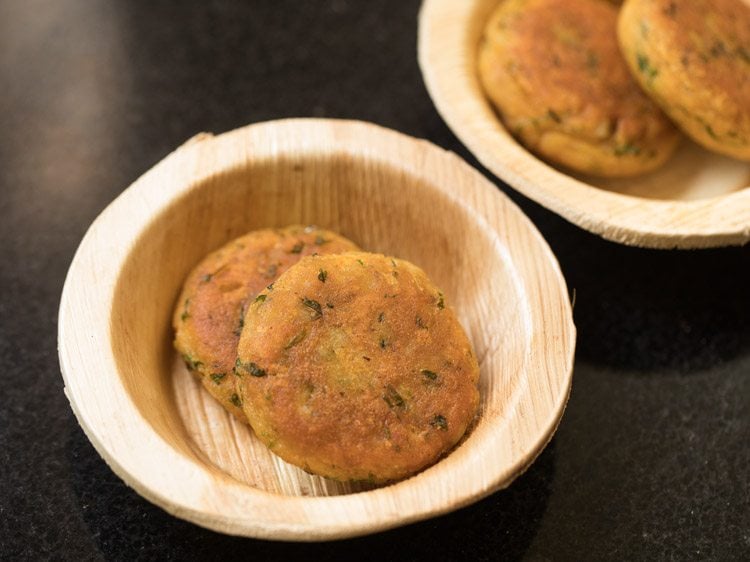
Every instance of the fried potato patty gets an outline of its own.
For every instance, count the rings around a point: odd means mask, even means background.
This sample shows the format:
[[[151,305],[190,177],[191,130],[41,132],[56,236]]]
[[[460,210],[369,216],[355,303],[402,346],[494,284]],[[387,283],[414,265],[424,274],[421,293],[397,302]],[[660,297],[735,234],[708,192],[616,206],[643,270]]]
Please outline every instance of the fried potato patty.
[[[611,177],[629,176],[653,170],[663,164],[676,148],[680,135],[654,102],[642,92],[631,76],[618,47],[616,29],[618,8],[600,0],[504,0],[488,20],[479,54],[479,75],[487,95],[496,107],[509,131],[531,150],[550,161],[581,172]]]
[[[246,303],[301,258],[314,253],[326,254],[358,249],[354,243],[333,232],[312,227],[292,226],[282,229],[268,229],[251,232],[232,241],[203,259],[187,277],[173,316],[175,335],[174,345],[182,355],[189,369],[200,377],[205,388],[230,412],[243,422],[247,423],[231,374],[237,357],[237,347],[242,327]]]
[[[382,482],[402,478],[430,465],[459,441],[474,417],[478,406],[478,365],[469,341],[446,300],[421,269],[405,261],[362,252],[304,258],[249,304],[238,350],[237,387],[246,414],[257,436],[278,456],[310,472],[340,480]]]
[[[618,33],[623,52],[631,71],[640,84],[689,137],[710,150],[744,160],[750,160],[750,7],[741,0],[628,0],[623,6],[619,20]]]

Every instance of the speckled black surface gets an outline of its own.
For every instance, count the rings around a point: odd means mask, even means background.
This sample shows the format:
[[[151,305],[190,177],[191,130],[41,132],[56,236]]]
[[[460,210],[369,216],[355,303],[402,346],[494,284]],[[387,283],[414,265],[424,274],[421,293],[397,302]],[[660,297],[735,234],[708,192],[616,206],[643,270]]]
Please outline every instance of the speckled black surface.
[[[56,1],[5,0],[0,6],[0,368],[4,383],[0,392],[0,560],[266,560],[411,559],[440,560],[526,559],[531,560],[750,559],[750,247],[690,252],[647,251],[619,246],[589,235],[501,185],[537,225],[558,256],[570,288],[576,290],[575,320],[580,331],[573,392],[557,435],[529,471],[509,488],[454,514],[376,535],[334,543],[284,544],[222,536],[171,517],[130,490],[107,468],[79,429],[65,397],[56,354],[56,316],[64,275],[77,245],[91,221],[121,190],[180,143],[199,131],[221,132],[252,122],[288,116],[329,116],[370,120],[437,143],[478,165],[438,117],[423,85],[416,60],[416,0],[274,0],[246,2]]]

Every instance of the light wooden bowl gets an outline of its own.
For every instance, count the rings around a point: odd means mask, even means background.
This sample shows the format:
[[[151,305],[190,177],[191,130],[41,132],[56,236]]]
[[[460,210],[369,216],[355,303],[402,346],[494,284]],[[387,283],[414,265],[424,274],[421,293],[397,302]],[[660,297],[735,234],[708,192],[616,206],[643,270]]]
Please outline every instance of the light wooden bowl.
[[[321,540],[360,535],[422,519],[466,505],[507,485],[528,466],[552,436],[565,406],[570,387],[575,335],[565,284],[553,254],[528,219],[488,181],[457,157],[430,144],[370,124],[322,120],[286,120],[249,126],[216,137],[203,133],[168,156],[121,194],[93,223],[74,257],[63,291],[59,321],[59,355],[67,395],[85,433],[113,470],[140,494],[177,516],[225,533],[284,540]],[[208,252],[251,229],[307,222],[336,230],[370,250],[399,256],[420,265],[445,292],[470,336],[481,365],[481,412],[469,435],[444,459],[412,478],[373,490],[311,476],[281,461],[256,440],[250,429],[231,418],[186,371],[172,347],[171,313],[186,273]]]
[[[690,248],[745,244],[750,238],[750,164],[715,155],[686,140],[676,154],[662,169],[650,174],[626,180],[607,180],[567,175],[540,160],[520,146],[504,128],[483,91],[478,78],[476,59],[484,25],[499,0],[424,0],[419,19],[419,61],[428,90],[439,112],[452,130],[482,164],[512,187],[575,224],[610,240],[636,246],[659,248]]]

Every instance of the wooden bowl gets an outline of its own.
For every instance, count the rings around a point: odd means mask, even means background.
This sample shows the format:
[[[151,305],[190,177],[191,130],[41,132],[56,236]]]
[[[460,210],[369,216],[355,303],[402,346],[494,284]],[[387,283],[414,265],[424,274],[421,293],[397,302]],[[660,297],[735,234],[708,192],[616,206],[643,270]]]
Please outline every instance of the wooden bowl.
[[[745,244],[750,238],[750,163],[734,160],[711,153],[686,140],[673,158],[661,170],[623,181],[569,175],[545,163],[527,151],[506,131],[481,87],[477,70],[478,47],[486,22],[499,0],[424,0],[419,19],[419,61],[428,90],[440,114],[458,137],[483,165],[514,188],[575,224],[612,241],[637,246],[659,248],[692,248]]]
[[[254,125],[217,136],[201,134],[168,156],[121,194],[93,223],[74,257],[63,291],[59,321],[59,354],[67,395],[85,433],[113,470],[140,494],[177,516],[224,533],[285,540],[321,540],[359,535],[422,519],[466,505],[507,485],[527,467],[553,435],[570,389],[575,333],[565,284],[553,254],[528,219],[488,181],[457,157],[430,144],[370,124],[322,120],[287,120]],[[481,412],[467,437],[447,456],[411,479],[373,489],[317,478],[281,461],[256,440],[250,429],[232,419],[186,371],[172,347],[171,313],[186,274],[208,252],[251,229],[307,222],[337,230],[368,250],[400,256],[421,266],[446,293],[471,339],[481,365]]]

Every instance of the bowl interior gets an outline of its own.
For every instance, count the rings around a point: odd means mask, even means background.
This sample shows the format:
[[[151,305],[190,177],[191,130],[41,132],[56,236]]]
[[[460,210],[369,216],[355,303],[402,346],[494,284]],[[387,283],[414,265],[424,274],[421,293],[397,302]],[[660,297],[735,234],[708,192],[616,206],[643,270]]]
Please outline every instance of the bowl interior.
[[[673,157],[661,168],[651,173],[626,179],[608,179],[583,175],[557,168],[531,154],[508,133],[483,90],[477,72],[478,51],[486,22],[499,0],[425,0],[420,14],[419,47],[420,66],[428,89],[438,111],[461,140],[487,168],[518,190],[581,227],[618,242],[649,247],[701,247],[743,243],[750,239],[750,164],[712,153],[685,138]]]
[[[688,139],[684,138],[673,156],[659,169],[637,177],[616,179],[570,174],[592,187],[641,198],[668,201],[696,201],[718,197],[744,190],[750,190],[750,163],[737,160],[711,152]]]
[[[217,136],[201,135],[165,158],[124,191],[94,222],[81,243],[69,270],[61,301],[58,333],[61,368],[69,401],[89,439],[117,474],[144,496],[177,516],[222,532],[255,537],[312,541],[355,536],[423,519],[461,507],[507,485],[530,464],[552,436],[566,404],[571,381],[575,334],[567,289],[553,254],[528,219],[482,176],[454,155],[427,143],[367,123],[309,119],[295,119],[256,124]],[[443,291],[468,333],[480,362],[480,413],[464,440],[442,459],[411,478],[372,489],[315,478],[280,461],[256,441],[250,430],[231,419],[184,369],[172,348],[171,314],[186,273],[208,252],[253,228],[311,223],[339,231],[364,248],[405,258],[423,267]]]
[[[168,443],[206,472],[229,477],[251,488],[286,496],[328,496],[364,491],[363,484],[339,483],[309,474],[280,460],[255,438],[250,428],[234,420],[207,393],[185,368],[172,347],[171,314],[187,272],[205,255],[231,239],[253,229],[298,224],[314,224],[340,232],[368,250],[402,257],[422,267],[444,292],[470,337],[481,366],[481,413],[469,437],[458,446],[469,455],[481,453],[483,426],[513,413],[512,403],[523,378],[523,359],[530,352],[531,338],[528,305],[515,268],[494,232],[470,208],[421,177],[372,158],[342,153],[307,154],[256,161],[251,165],[233,167],[194,184],[154,217],[131,248],[120,272],[111,309],[111,336],[119,376],[142,417]]]

